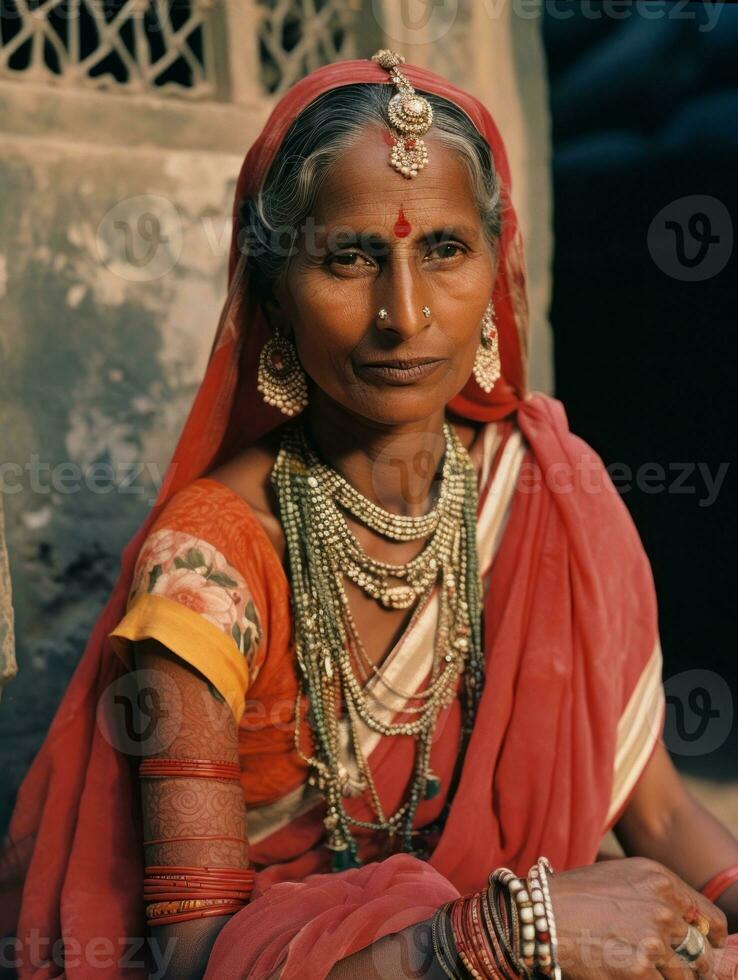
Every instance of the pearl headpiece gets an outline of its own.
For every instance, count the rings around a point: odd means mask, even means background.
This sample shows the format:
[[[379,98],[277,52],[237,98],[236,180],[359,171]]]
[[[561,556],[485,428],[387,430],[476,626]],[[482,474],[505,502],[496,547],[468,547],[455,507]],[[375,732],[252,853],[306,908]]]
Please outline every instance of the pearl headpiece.
[[[390,100],[388,106],[389,121],[394,131],[393,135],[394,143],[390,156],[390,165],[408,179],[416,176],[428,162],[428,154],[426,146],[422,138],[429,130],[433,120],[433,110],[428,100],[418,94],[398,66],[406,62],[404,57],[388,49],[381,49],[370,58],[389,72],[391,82],[399,89]]]

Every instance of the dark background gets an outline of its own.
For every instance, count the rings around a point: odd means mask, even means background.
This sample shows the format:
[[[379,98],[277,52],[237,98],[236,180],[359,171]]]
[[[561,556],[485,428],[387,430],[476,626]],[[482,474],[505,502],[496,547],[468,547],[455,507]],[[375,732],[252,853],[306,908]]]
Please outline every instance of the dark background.
[[[725,4],[712,31],[700,4],[672,5],[671,15],[650,21],[633,10],[620,21],[604,14],[605,6],[574,4],[564,10],[568,19],[547,13],[543,28],[549,68],[554,148],[555,260],[551,316],[555,340],[556,393],[566,406],[572,429],[590,443],[608,464],[626,463],[634,473],[645,463],[661,464],[666,477],[627,488],[613,476],[636,522],[653,567],[658,594],[666,679],[694,667],[717,672],[727,681],[738,709],[738,664],[735,627],[736,551],[735,453],[736,362],[733,355],[737,300],[735,259],[720,203],[735,220],[738,208],[738,8]],[[708,753],[673,756],[682,769],[729,780],[738,777],[738,721],[727,741]],[[705,248],[689,234],[690,203],[677,203],[692,195],[706,195],[717,200],[693,209],[708,216],[708,236],[721,238],[707,246],[703,272],[725,267],[701,281],[684,281]],[[722,463],[730,465],[714,504],[704,506],[708,491],[697,468],[689,475],[679,464],[705,464],[715,478]],[[649,249],[649,229],[656,218],[664,272]],[[677,253],[677,231],[664,227],[668,219],[685,225],[682,264]],[[709,680],[714,711],[731,710]],[[671,706],[667,713],[667,738],[675,721]],[[680,470],[683,483],[679,488],[672,486]],[[695,228],[702,238],[705,221]]]

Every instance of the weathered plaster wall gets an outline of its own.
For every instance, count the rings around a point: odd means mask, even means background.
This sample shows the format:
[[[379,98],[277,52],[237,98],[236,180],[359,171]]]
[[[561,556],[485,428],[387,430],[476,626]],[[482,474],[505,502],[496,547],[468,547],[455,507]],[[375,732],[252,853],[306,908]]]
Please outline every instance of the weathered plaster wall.
[[[5,688],[0,712],[3,779],[0,783],[0,828],[6,823],[18,784],[41,740],[117,574],[119,553],[138,526],[152,502],[208,354],[224,293],[230,210],[239,155],[120,147],[11,135],[4,138],[0,155],[0,268],[0,478],[14,591],[19,673]],[[5,634],[0,600],[0,644]]]

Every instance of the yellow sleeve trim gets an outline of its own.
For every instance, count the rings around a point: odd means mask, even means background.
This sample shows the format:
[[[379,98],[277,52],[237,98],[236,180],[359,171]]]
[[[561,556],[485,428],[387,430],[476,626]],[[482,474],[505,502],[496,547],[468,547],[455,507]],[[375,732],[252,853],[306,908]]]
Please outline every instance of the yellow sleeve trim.
[[[155,639],[194,667],[210,681],[227,701],[238,726],[245,709],[245,696],[249,683],[249,673],[246,659],[229,637],[198,613],[165,596],[143,592],[133,601],[124,617],[108,637],[114,651],[131,670],[133,665],[130,643],[148,638]]]

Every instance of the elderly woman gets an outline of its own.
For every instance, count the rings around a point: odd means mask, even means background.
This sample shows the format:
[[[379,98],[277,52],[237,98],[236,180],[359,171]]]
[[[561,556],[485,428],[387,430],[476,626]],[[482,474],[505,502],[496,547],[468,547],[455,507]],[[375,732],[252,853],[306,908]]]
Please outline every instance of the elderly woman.
[[[737,966],[725,927],[738,928],[738,843],[688,795],[661,742],[664,704],[655,599],[649,564],[629,516],[596,454],[570,431],[560,402],[525,390],[526,307],[520,243],[503,143],[486,109],[466,92],[384,50],[370,60],[344,62],[313,72],[283,97],[245,160],[236,191],[228,296],[204,379],[155,508],[124,554],[121,577],[19,796],[6,848],[7,881],[15,871],[18,948],[26,950],[34,928],[64,940],[66,977],[89,977],[89,962],[72,962],[68,946],[142,935],[167,976],[220,978],[517,977],[733,977]],[[123,743],[116,721],[131,708],[130,677],[138,683],[138,737]],[[613,827],[629,858],[597,862],[600,838]],[[105,976],[146,976],[119,956]],[[41,976],[23,964],[19,976]]]

